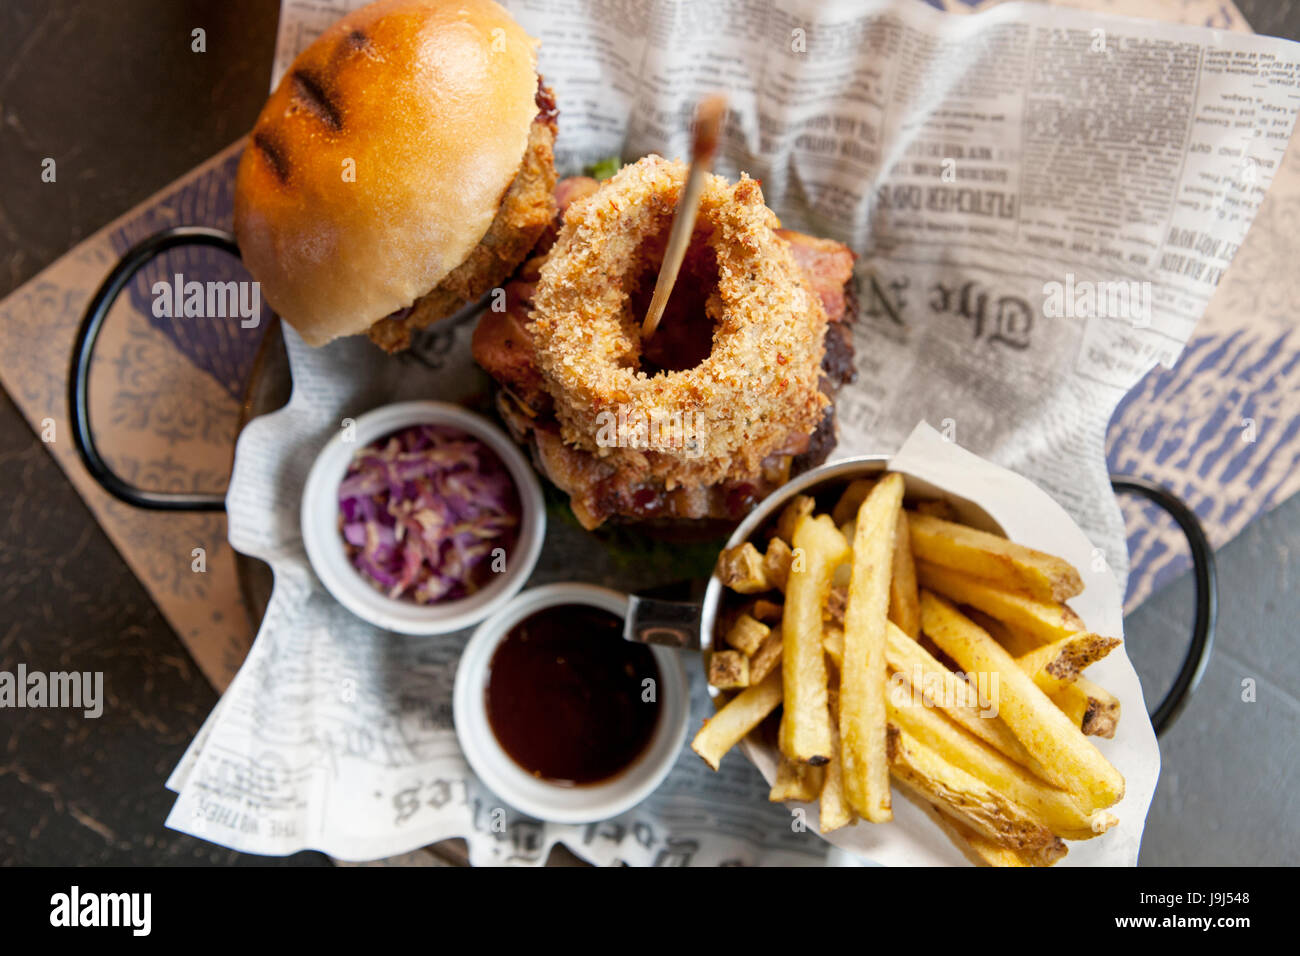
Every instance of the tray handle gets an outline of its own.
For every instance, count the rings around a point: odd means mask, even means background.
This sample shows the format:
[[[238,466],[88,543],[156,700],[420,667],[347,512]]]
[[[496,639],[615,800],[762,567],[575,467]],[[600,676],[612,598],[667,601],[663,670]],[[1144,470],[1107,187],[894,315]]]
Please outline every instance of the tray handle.
[[[123,502],[142,509],[165,511],[224,511],[225,494],[192,494],[152,491],[139,488],[125,481],[111,469],[100,453],[94,438],[89,411],[89,373],[97,339],[106,318],[117,298],[139,271],[157,256],[170,249],[188,245],[211,246],[240,257],[238,246],[230,233],[213,228],[194,226],[176,226],[151,235],[127,251],[91,298],[78,330],[71,359],[68,398],[74,443],[86,469],[102,488]]]
[[[1191,552],[1195,593],[1195,613],[1190,644],[1178,673],[1169,691],[1150,716],[1156,735],[1161,736],[1172,727],[1201,681],[1211,657],[1217,620],[1217,572],[1213,552],[1203,528],[1195,513],[1179,498],[1163,487],[1146,479],[1132,476],[1111,475],[1111,483],[1114,490],[1137,494],[1154,503],[1173,518],[1186,538]]]

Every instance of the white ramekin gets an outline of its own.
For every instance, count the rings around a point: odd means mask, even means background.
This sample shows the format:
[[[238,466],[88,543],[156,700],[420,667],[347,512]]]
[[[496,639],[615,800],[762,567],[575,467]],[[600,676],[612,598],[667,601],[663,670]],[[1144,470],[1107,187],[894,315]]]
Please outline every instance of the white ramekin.
[[[684,667],[678,651],[651,645],[660,676],[659,694],[660,714],[656,729],[641,756],[616,776],[602,783],[579,786],[561,786],[535,777],[516,764],[497,741],[487,718],[485,696],[493,653],[512,627],[538,610],[562,604],[584,604],[607,610],[623,618],[627,611],[627,596],[616,591],[586,584],[566,583],[544,586],[521,593],[478,628],[464,650],[457,670],[453,696],[453,718],[461,748],[478,779],[505,803],[534,818],[559,823],[588,823],[611,818],[637,805],[659,786],[675,763],[683,745],[687,728],[689,696]]]
[[[301,527],[305,549],[313,570],[331,595],[353,614],[381,628],[410,635],[444,634],[471,626],[492,614],[520,591],[537,562],[545,532],[545,509],[541,488],[533,469],[514,443],[488,420],[459,406],[433,401],[410,401],[383,406],[357,417],[350,435],[342,430],[322,448],[306,480],[301,503]],[[338,524],[339,507],[338,490],[355,452],[376,440],[404,428],[420,424],[446,425],[470,434],[492,449],[505,465],[517,489],[521,510],[520,536],[506,558],[506,570],[474,594],[456,600],[430,605],[386,597],[351,565]]]

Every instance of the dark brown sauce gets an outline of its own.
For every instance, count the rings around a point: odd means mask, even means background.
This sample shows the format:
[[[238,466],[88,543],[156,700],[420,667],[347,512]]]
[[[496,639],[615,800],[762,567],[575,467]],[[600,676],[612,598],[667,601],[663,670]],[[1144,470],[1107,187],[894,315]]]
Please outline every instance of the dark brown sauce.
[[[513,627],[494,652],[485,697],[487,717],[496,738],[508,755],[528,773],[555,783],[579,785],[603,782],[632,764],[647,747],[659,719],[660,673],[650,648],[622,639],[622,618],[590,605],[575,604],[543,608]],[[654,700],[643,701],[646,680],[653,680]]]

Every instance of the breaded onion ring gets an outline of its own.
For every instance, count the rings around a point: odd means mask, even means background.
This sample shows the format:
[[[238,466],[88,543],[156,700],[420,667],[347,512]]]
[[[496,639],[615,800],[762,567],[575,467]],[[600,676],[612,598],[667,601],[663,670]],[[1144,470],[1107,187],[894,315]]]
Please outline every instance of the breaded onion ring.
[[[818,387],[828,318],[785,244],[773,231],[779,222],[765,205],[758,183],[744,175],[734,187],[718,176],[708,178],[696,223],[716,255],[719,281],[708,311],[715,324],[712,352],[694,368],[647,375],[641,368],[640,315],[633,315],[628,303],[642,281],[653,285],[657,262],[647,260],[650,241],[668,230],[686,174],[686,166],[651,155],[625,168],[593,195],[573,204],[541,273],[529,327],[565,442],[595,454],[616,467],[661,480],[666,487],[703,485],[757,474],[764,458],[788,445],[792,433],[812,434],[829,403]],[[684,413],[695,415],[697,448],[603,447],[597,440],[602,424],[623,408],[631,420]]]

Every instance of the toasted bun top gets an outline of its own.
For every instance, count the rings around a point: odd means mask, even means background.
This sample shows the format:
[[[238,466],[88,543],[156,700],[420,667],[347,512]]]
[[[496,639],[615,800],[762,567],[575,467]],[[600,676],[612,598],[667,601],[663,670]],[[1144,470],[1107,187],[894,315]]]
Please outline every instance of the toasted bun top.
[[[242,256],[270,305],[312,345],[367,330],[374,321],[405,307],[437,285],[483,238],[522,160],[532,122],[537,113],[535,43],[493,0],[380,0],[343,17],[297,57],[261,112],[238,168],[233,221]]]

